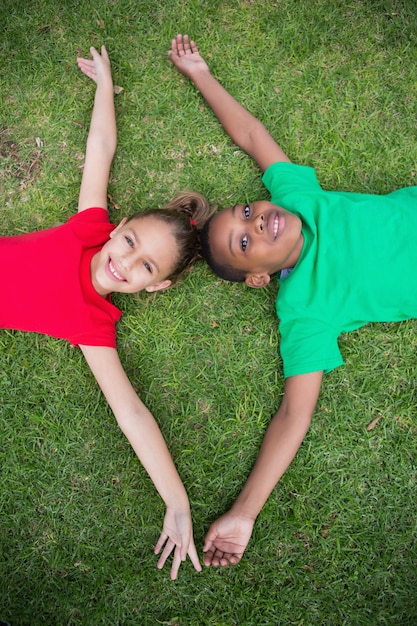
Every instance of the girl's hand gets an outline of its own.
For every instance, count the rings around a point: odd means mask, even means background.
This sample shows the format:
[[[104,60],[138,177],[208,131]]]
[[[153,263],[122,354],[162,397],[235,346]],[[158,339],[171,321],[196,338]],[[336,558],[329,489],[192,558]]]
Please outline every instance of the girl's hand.
[[[198,557],[192,534],[192,524],[190,511],[178,510],[167,508],[164,520],[163,530],[155,547],[155,554],[158,554],[164,545],[163,551],[158,561],[157,567],[161,569],[164,565],[169,555],[174,551],[174,555],[171,570],[171,579],[175,581],[181,562],[186,560],[187,554],[190,558],[196,571],[200,572],[202,568],[200,563]]]
[[[111,78],[111,69],[110,62],[107,51],[104,45],[101,48],[101,54],[93,47],[90,48],[90,52],[93,58],[91,59],[77,58],[77,63],[81,71],[99,85],[100,81]]]
[[[200,55],[196,44],[193,40],[189,41],[188,35],[184,35],[178,34],[176,38],[171,41],[171,49],[168,53],[172,61],[177,69],[188,78],[192,79],[192,76],[202,71],[209,71],[208,65]]]

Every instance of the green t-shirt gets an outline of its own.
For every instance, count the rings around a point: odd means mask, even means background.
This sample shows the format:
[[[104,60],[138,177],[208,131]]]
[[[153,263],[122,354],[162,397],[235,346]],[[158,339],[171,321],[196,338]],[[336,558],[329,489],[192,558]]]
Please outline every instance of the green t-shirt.
[[[303,225],[304,245],[295,269],[280,284],[276,305],[281,337],[280,349],[286,377],[322,370],[328,372],[344,363],[338,345],[338,338],[341,333],[359,328],[368,322],[399,321],[417,317],[417,245],[414,239],[417,235],[417,187],[404,188],[386,195],[323,191],[312,168],[288,163],[274,163],[265,172],[262,180],[271,194],[271,202],[299,216]]]

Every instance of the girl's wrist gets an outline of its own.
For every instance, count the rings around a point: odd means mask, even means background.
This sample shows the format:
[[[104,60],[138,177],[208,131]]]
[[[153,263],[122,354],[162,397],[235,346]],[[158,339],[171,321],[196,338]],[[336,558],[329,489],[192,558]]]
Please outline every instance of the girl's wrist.
[[[188,497],[185,488],[179,492],[173,491],[168,498],[163,498],[165,504],[167,508],[179,510],[184,511],[190,511],[190,505]]]
[[[97,85],[97,91],[110,92],[113,96],[113,83],[111,79],[107,81],[100,81]]]

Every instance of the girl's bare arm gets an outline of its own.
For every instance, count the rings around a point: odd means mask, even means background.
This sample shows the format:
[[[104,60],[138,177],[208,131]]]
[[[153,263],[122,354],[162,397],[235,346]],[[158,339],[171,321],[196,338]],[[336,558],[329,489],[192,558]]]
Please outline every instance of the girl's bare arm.
[[[81,346],[80,347],[120,426],[165,503],[167,508],[163,529],[155,550],[157,554],[165,545],[157,567],[162,567],[170,553],[174,551],[174,558],[171,570],[171,578],[175,579],[181,562],[185,560],[188,553],[196,571],[201,569],[193,539],[190,509],[188,497],[155,419],[136,394],[125,372],[115,349],[107,347]]]
[[[78,205],[79,212],[93,206],[107,209],[107,190],[110,168],[116,147],[117,136],[114,103],[113,86],[110,63],[106,48],[102,46],[100,55],[95,48],[91,48],[92,59],[77,58],[77,62],[82,72],[97,83],[92,115],[86,148],[86,154]]]

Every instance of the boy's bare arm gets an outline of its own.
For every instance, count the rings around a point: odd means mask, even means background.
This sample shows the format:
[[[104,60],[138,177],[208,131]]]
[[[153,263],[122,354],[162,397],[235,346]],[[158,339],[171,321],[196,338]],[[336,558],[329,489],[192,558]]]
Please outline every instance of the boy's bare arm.
[[[287,378],[283,399],[279,409],[271,421],[266,433],[255,465],[244,487],[230,510],[212,524],[206,536],[204,548],[206,565],[225,566],[239,562],[249,541],[256,518],[273,489],[291,462],[300,446],[308,430],[319,393],[322,379],[322,371],[308,374]]]
[[[177,35],[176,39],[172,40],[171,49],[169,53],[171,59],[177,69],[191,80],[210,106],[224,128],[236,144],[251,156],[258,164],[263,171],[271,164],[278,161],[291,161],[288,157],[267,131],[262,123],[258,120],[234,99],[211,74],[208,66],[201,56],[195,43],[189,40],[188,36]]]
[[[107,188],[111,163],[115,152],[117,136],[114,103],[113,85],[109,58],[106,49],[102,46],[100,55],[94,47],[90,49],[93,59],[78,58],[77,62],[81,71],[94,81],[97,85],[90,127],[87,141],[85,163],[79,197],[78,210],[79,212],[93,206],[107,209]]]

